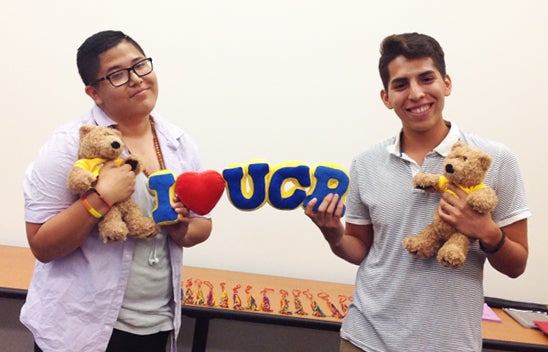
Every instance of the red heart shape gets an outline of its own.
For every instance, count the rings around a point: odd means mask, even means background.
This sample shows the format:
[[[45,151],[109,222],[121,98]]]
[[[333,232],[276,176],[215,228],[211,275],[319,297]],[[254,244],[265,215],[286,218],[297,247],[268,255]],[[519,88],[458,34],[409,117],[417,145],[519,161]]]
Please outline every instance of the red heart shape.
[[[184,172],[178,176],[175,185],[175,192],[182,203],[192,211],[200,215],[204,215],[210,212],[215,206],[224,192],[225,186],[225,181],[221,174],[213,170],[208,170],[201,172]]]

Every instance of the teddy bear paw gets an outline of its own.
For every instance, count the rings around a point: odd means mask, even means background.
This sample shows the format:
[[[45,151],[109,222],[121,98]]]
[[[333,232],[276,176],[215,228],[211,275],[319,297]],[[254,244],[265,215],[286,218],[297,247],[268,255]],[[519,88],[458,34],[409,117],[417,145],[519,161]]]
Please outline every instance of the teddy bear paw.
[[[127,237],[128,229],[123,223],[116,227],[112,226],[111,227],[107,226],[101,226],[100,222],[99,231],[105,245],[107,243],[121,241],[125,241]]]
[[[143,217],[138,221],[133,224],[132,231],[131,233],[136,237],[142,239],[151,237],[155,235],[160,232],[159,227],[153,219],[148,217]]]
[[[436,248],[425,242],[421,237],[415,236],[407,236],[402,242],[404,248],[413,256],[420,259],[424,259],[432,257],[435,254]]]
[[[106,235],[106,234],[102,236],[103,240],[103,241],[105,244],[113,242],[125,241],[127,239],[127,235]]]
[[[118,232],[109,231],[101,233],[101,237],[103,238],[103,243],[117,242],[121,241],[125,241],[127,237],[127,232]]]
[[[457,249],[446,249],[442,248],[438,253],[437,259],[443,266],[448,267],[453,269],[457,269],[463,266],[465,262],[466,256],[463,252]]]

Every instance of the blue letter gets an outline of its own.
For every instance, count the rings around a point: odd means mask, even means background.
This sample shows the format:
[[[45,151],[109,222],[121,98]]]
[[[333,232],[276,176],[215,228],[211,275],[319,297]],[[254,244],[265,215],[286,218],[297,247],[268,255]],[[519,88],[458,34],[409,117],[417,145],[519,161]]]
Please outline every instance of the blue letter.
[[[306,196],[306,191],[302,188],[308,188],[311,184],[309,167],[296,162],[291,162],[289,163],[283,163],[277,166],[271,173],[269,185],[268,201],[274,208],[285,210],[294,209],[302,203]],[[287,186],[291,184],[291,188]]]
[[[174,184],[175,186],[175,177],[174,173],[168,170],[159,170],[149,176],[148,185],[149,190],[155,197],[155,205],[152,213],[154,221],[161,225],[166,225],[173,224],[178,222],[178,215],[172,207],[172,200],[175,195]]]
[[[242,210],[251,210],[260,208],[266,201],[266,179],[269,172],[269,165],[266,163],[251,163],[245,166],[237,165],[223,170],[223,177],[226,182],[229,198],[233,205]]]
[[[315,206],[314,209],[316,212],[320,204],[326,195],[330,193],[339,195],[339,201],[344,202],[344,198],[348,189],[350,179],[347,173],[343,169],[331,164],[319,164],[314,170],[313,186],[311,187],[312,191],[305,199],[303,203],[304,208],[312,198],[317,198],[318,201]],[[343,204],[343,216],[346,208]]]

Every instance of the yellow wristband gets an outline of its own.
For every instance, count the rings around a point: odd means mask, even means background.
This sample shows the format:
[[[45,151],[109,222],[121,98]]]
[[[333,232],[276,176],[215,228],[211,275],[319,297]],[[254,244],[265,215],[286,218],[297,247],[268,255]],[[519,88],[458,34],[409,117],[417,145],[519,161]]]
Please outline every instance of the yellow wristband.
[[[84,194],[81,198],[82,203],[88,212],[94,217],[98,219],[101,219],[103,216],[104,215],[100,213],[90,204],[85,195]]]

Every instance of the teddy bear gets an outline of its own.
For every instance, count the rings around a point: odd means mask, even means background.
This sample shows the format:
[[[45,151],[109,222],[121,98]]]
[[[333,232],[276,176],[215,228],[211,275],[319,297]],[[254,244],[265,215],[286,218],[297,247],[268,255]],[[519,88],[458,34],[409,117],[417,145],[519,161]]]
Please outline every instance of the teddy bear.
[[[141,170],[141,163],[137,157],[131,156],[125,159],[120,158],[124,146],[121,133],[116,129],[104,126],[82,125],[79,130],[79,159],[75,163],[69,173],[67,180],[68,188],[75,194],[82,196],[92,188],[100,174],[100,170],[106,161],[114,160],[118,166],[126,163],[131,165],[133,170],[137,175]],[[99,223],[99,233],[104,243],[126,240],[128,233],[138,238],[147,238],[158,233],[158,227],[153,219],[144,215],[138,205],[133,200],[129,199],[115,203],[105,215],[96,214],[101,219]]]
[[[496,207],[498,200],[495,190],[482,183],[492,160],[489,155],[458,140],[453,146],[451,150],[444,160],[442,175],[419,173],[413,177],[413,184],[415,188],[421,189],[431,192],[449,192],[454,196],[458,196],[453,192],[447,189],[447,184],[451,183],[459,187],[467,193],[466,202],[476,211],[483,214],[491,212]],[[405,237],[402,242],[404,248],[415,257],[423,259],[429,258],[437,254],[437,261],[447,267],[457,269],[461,267],[465,262],[471,241],[467,236],[459,232],[451,225],[441,219],[436,208],[432,222],[419,233]]]

